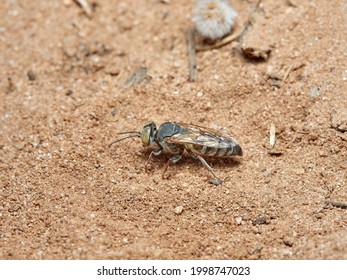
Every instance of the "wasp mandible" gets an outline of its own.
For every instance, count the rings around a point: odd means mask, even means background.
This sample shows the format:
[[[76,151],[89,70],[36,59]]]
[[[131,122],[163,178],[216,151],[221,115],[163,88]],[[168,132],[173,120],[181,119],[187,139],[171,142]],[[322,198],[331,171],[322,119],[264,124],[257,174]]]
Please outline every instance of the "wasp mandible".
[[[150,122],[145,125],[141,131],[132,131],[117,133],[120,134],[131,134],[118,140],[116,140],[109,144],[110,146],[117,142],[121,141],[128,138],[141,138],[143,146],[149,146],[155,143],[158,147],[158,149],[152,151],[149,156],[148,161],[149,163],[153,155],[158,157],[163,151],[174,155],[169,160],[164,170],[164,175],[169,163],[176,163],[181,159],[184,152],[185,151],[191,156],[200,160],[204,167],[212,174],[215,179],[210,181],[216,185],[223,183],[216,175],[211,167],[202,156],[221,157],[242,156],[242,149],[235,139],[228,135],[215,130],[195,125],[172,122],[166,122],[160,125],[158,129],[154,122]]]

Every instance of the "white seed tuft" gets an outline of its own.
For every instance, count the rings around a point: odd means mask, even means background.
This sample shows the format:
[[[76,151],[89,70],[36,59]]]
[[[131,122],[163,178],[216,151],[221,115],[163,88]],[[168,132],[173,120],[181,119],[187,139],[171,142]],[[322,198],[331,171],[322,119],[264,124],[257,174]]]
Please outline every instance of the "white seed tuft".
[[[230,4],[228,0],[197,0],[196,5],[195,13],[193,19],[196,29],[202,36],[212,40],[220,39],[221,38],[229,33],[233,27],[237,14],[233,7]]]

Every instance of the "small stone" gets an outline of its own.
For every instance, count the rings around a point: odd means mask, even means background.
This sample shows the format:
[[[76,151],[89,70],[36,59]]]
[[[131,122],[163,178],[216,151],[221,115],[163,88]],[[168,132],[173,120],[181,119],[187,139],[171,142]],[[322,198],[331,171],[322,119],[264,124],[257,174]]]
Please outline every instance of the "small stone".
[[[295,171],[296,174],[300,175],[305,174],[305,169],[303,168],[296,168]]]
[[[331,113],[331,118],[330,123],[331,127],[332,127],[341,132],[346,132],[347,130],[347,112],[343,108],[339,108],[338,110]]]
[[[68,89],[65,93],[66,96],[69,96],[73,94],[73,90],[72,89]]]
[[[289,250],[284,250],[283,253],[283,255],[287,257],[290,257],[294,254]]]
[[[286,235],[283,239],[283,243],[287,246],[292,247],[294,243],[292,239],[293,238],[291,238],[287,236]]]
[[[319,156],[322,157],[327,157],[328,155],[326,151],[319,151]]]
[[[339,136],[342,140],[347,142],[347,134],[340,134]]]
[[[298,5],[296,1],[292,0],[288,0],[286,1],[289,6],[293,7],[297,7]]]
[[[241,225],[242,223],[242,217],[237,217],[235,218],[235,222],[237,225]]]
[[[181,205],[179,206],[177,206],[174,210],[175,214],[179,214],[178,215],[182,213],[183,211],[183,206]]]
[[[336,154],[339,153],[340,149],[337,145],[332,145],[330,150],[332,154]]]
[[[36,74],[32,71],[34,70],[29,70],[27,73],[28,78],[31,82],[32,81],[36,80]]]
[[[203,91],[199,91],[197,94],[197,97],[202,97],[204,95]]]
[[[269,57],[271,52],[271,48],[270,47],[262,48],[248,46],[243,46],[241,49],[243,53],[247,58],[254,59],[258,59],[267,60]]]
[[[111,76],[116,76],[120,74],[120,70],[117,65],[116,65],[110,64],[112,65],[108,65],[105,70],[105,73]]]
[[[63,4],[67,6],[71,5],[72,4],[72,0],[63,0]]]
[[[308,134],[308,140],[311,141],[315,141],[319,138],[318,135],[312,132]]]
[[[258,227],[253,227],[252,229],[255,234],[261,234],[262,232],[262,230]]]
[[[177,68],[181,67],[181,63],[179,61],[175,61],[173,64],[174,67]]]
[[[252,223],[255,227],[255,225],[267,224],[269,223],[268,220],[267,216],[258,216],[260,217],[256,217],[252,222]]]

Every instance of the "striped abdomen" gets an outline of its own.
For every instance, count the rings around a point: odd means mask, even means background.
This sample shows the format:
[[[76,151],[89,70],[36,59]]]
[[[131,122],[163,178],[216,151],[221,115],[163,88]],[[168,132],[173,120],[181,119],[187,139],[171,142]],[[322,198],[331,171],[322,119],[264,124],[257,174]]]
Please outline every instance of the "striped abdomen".
[[[221,144],[220,147],[212,147],[201,145],[195,144],[189,145],[190,150],[194,153],[202,155],[221,157],[226,157],[236,155],[242,156],[242,150],[240,146],[236,143],[232,142],[228,142],[228,145],[225,145],[225,141],[222,146]]]

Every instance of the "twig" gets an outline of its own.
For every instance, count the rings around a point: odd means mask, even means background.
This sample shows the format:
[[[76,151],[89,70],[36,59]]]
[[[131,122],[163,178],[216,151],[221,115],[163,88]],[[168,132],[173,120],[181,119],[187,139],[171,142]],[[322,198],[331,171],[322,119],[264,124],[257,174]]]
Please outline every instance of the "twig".
[[[292,63],[286,72],[282,81],[283,82],[286,80],[293,68],[293,65],[295,64]]]
[[[92,13],[92,11],[88,2],[86,1],[88,0],[75,0],[82,8],[87,15],[87,16],[91,17]]]
[[[194,37],[195,33],[193,28],[190,28],[188,31],[187,35],[188,47],[189,68],[189,81],[194,82],[196,81],[197,77],[196,55],[196,51]]]
[[[196,51],[205,51],[213,49],[219,48],[232,42],[233,41],[238,40],[242,36],[244,32],[246,27],[244,27],[244,29],[239,32],[235,34],[232,34],[226,37],[212,45],[207,45],[197,46]]]
[[[276,141],[276,128],[274,124],[272,123],[271,122],[270,129],[270,149],[273,149],[275,147]]]
[[[243,36],[247,33],[248,29],[251,24],[253,16],[258,9],[262,1],[263,0],[258,0],[257,4],[255,6],[249,15],[249,16],[246,23],[245,23],[244,27],[242,31],[241,38],[240,38],[241,40]]]

